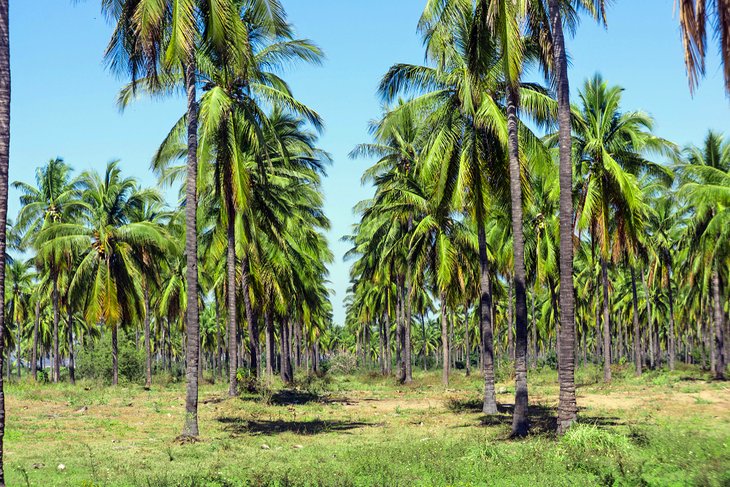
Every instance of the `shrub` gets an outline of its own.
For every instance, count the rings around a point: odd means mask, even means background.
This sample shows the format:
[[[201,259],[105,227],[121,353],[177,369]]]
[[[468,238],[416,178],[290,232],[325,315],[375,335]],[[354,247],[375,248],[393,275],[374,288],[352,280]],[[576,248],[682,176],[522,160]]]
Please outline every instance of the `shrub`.
[[[344,352],[339,352],[326,360],[323,364],[323,370],[330,372],[336,375],[350,375],[354,373],[357,367],[357,358],[353,353],[342,351]]]
[[[110,383],[112,379],[113,369],[111,343],[111,333],[106,332],[102,338],[91,345],[83,348],[76,357],[76,370],[78,377]],[[132,336],[120,331],[118,338],[118,358],[119,380],[133,382],[141,381],[144,375],[145,363],[144,350],[136,350]]]

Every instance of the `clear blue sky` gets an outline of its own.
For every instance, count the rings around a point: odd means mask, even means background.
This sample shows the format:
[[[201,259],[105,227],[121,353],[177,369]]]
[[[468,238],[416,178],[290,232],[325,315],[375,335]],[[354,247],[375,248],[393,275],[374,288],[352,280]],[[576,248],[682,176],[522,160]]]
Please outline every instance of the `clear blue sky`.
[[[10,180],[33,181],[35,168],[60,155],[76,169],[103,168],[107,161],[121,158],[124,170],[150,185],[156,183],[149,169],[149,160],[160,141],[185,108],[183,100],[173,99],[163,102],[140,101],[121,115],[114,102],[121,83],[105,70],[101,60],[111,29],[99,12],[99,0],[90,0],[76,5],[70,0],[10,0],[12,92],[11,153]],[[336,323],[343,320],[342,300],[348,281],[348,265],[341,260],[347,246],[339,241],[354,222],[352,206],[368,196],[369,190],[360,186],[359,177],[369,161],[352,161],[346,156],[355,144],[368,140],[367,121],[377,116],[381,107],[375,92],[378,81],[392,63],[400,62],[423,62],[423,51],[415,27],[425,0],[283,0],[300,36],[317,41],[328,57],[323,67],[301,67],[287,75],[297,96],[320,112],[326,123],[326,130],[320,145],[333,155],[334,163],[324,184],[326,211],[333,223],[329,238],[336,257],[331,273]],[[588,77],[599,69],[606,79],[625,88],[624,105],[626,109],[643,109],[656,117],[656,133],[680,144],[699,143],[708,128],[730,133],[730,104],[724,94],[717,55],[709,58],[708,75],[693,99],[688,95],[677,22],[672,10],[674,0],[618,0],[609,12],[607,32],[585,19],[576,37],[568,41],[572,62],[570,74],[573,91]],[[9,216],[14,219],[19,206],[17,194],[11,190]]]

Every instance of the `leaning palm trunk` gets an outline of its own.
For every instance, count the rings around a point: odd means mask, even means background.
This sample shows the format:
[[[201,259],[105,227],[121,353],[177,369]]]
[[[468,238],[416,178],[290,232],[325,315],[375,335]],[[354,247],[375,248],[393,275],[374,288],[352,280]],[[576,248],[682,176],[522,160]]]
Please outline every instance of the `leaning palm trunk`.
[[[441,292],[440,298],[441,306],[441,338],[443,363],[442,368],[442,380],[444,387],[448,386],[449,382],[450,362],[449,351],[448,328],[446,308],[446,297],[444,292]]]
[[[227,226],[226,286],[226,300],[228,324],[229,377],[229,387],[228,394],[232,397],[237,395],[237,341],[236,337],[237,327],[236,284],[235,253],[235,223],[233,210],[233,206],[230,182],[228,182],[225,196],[228,215]]]
[[[630,266],[632,290],[633,308],[633,340],[635,368],[636,374],[639,377],[642,373],[642,366],[641,341],[639,321],[638,314],[639,314],[636,284],[635,271],[633,266]]]
[[[603,358],[604,380],[606,382],[611,382],[611,338],[610,313],[609,308],[607,264],[606,260],[602,256],[601,261],[602,290],[603,302]]]
[[[478,217],[478,238],[480,273],[480,320],[481,340],[483,352],[482,357],[484,373],[484,392],[483,413],[488,414],[494,414],[498,412],[496,400],[494,365],[492,305],[492,299],[489,270],[486,249],[486,237],[483,219]]]
[[[198,421],[198,383],[199,349],[200,344],[198,306],[197,233],[197,152],[198,106],[196,98],[196,67],[193,55],[185,67],[185,81],[187,97],[188,132],[186,196],[186,212],[185,216],[186,226],[186,287],[187,299],[186,322],[187,337],[186,356],[186,379],[187,383],[185,407],[185,417],[182,432],[182,437],[195,437],[199,436]]]
[[[714,313],[715,330],[714,345],[714,378],[718,380],[723,380],[726,364],[724,354],[724,327],[719,274],[716,268],[712,271],[712,288],[714,305],[713,309]]]
[[[575,309],[573,279],[573,212],[572,189],[572,149],[570,103],[570,93],[562,15],[560,8],[560,0],[549,0],[549,14],[553,45],[553,65],[555,84],[557,88],[559,135],[559,184],[560,188],[559,207],[559,223],[560,245],[559,249],[560,281],[560,324],[558,332],[561,336],[558,354],[559,399],[557,429],[559,434],[564,433],[577,418],[577,410],[574,367],[575,369]]]
[[[511,217],[513,240],[514,270],[514,283],[515,305],[514,309],[515,327],[515,404],[513,417],[512,436],[525,436],[528,431],[528,399],[527,376],[527,316],[524,253],[523,216],[522,204],[520,163],[519,158],[517,108],[518,99],[516,90],[514,86],[507,86],[507,115],[509,138],[508,144],[511,200]]]

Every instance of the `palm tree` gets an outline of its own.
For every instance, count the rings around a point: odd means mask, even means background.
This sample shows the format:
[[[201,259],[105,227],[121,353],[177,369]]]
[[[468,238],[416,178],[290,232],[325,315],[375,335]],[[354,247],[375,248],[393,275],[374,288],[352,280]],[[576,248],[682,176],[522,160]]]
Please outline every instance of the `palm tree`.
[[[55,225],[73,222],[81,208],[79,180],[71,177],[72,168],[59,158],[55,158],[36,170],[36,187],[23,182],[14,182],[13,187],[21,192],[20,201],[22,205],[18,215],[16,227],[25,235],[24,240],[38,248],[36,240],[42,231]],[[69,255],[52,252],[38,252],[38,256],[48,275],[51,286],[53,313],[53,382],[59,381],[60,369],[59,337],[60,307],[59,281],[63,273],[72,272],[68,267]]]
[[[577,409],[574,372],[575,366],[575,302],[573,280],[573,237],[574,233],[573,202],[572,140],[570,90],[568,71],[568,61],[563,26],[565,21],[572,21],[576,19],[566,19],[563,7],[568,6],[586,9],[597,20],[605,22],[605,0],[547,0],[547,21],[538,26],[545,33],[542,37],[541,45],[549,51],[552,61],[552,67],[550,71],[556,91],[556,98],[558,105],[558,129],[560,205],[559,206],[560,230],[560,316],[559,379],[558,434],[564,434],[577,418]],[[565,9],[568,13],[573,9]]]
[[[21,357],[22,327],[27,318],[30,314],[29,310],[32,285],[35,275],[32,271],[32,261],[25,261],[18,259],[13,259],[7,269],[7,281],[9,285],[9,294],[7,302],[11,324],[15,329],[16,333],[15,343],[16,347],[17,372],[19,379],[21,375]]]
[[[5,255],[6,247],[7,198],[9,162],[10,136],[10,64],[8,0],[0,0],[0,255]],[[0,486],[5,486],[5,481],[3,463],[3,443],[5,427],[5,405],[3,381],[0,373]],[[5,288],[4,282],[5,278],[5,260],[0,258],[0,296],[4,296]],[[0,337],[5,335],[5,323],[4,300],[0,300]],[[3,349],[2,339],[0,342],[0,365],[2,365]]]
[[[722,302],[723,292],[721,288],[723,282],[727,282],[727,269],[730,256],[730,141],[724,140],[719,133],[709,132],[702,147],[689,147],[685,150],[687,162],[680,165],[679,170],[684,180],[679,194],[686,198],[693,207],[695,212],[688,227],[688,237],[691,242],[700,244],[696,250],[696,264],[692,270],[692,276],[710,284],[712,300],[712,315],[714,323],[714,339],[713,348],[714,378],[723,379],[728,360],[725,354],[725,338],[724,314]],[[725,272],[725,281],[720,277]]]
[[[102,0],[102,8],[116,23],[105,57],[112,70],[131,77],[133,85],[141,75],[148,80],[159,80],[163,85],[166,80],[182,81],[187,97],[187,121],[186,222],[185,253],[186,257],[187,305],[186,324],[187,330],[186,413],[182,433],[182,437],[197,437],[199,433],[197,417],[198,389],[199,326],[197,291],[198,287],[197,250],[197,193],[198,149],[197,52],[211,49],[232,65],[243,68],[246,58],[244,28],[239,16],[242,4],[239,0],[224,0],[216,2],[197,0],[162,0],[158,2],[148,2],[137,0]],[[277,16],[281,13],[277,0],[254,0],[252,4],[262,7],[260,11]]]
[[[669,154],[674,150],[674,145],[652,134],[653,120],[647,114],[638,111],[622,112],[620,107],[622,88],[616,86],[611,87],[598,74],[585,83],[580,93],[581,107],[575,107],[572,120],[574,153],[577,159],[577,171],[583,182],[579,196],[581,200],[576,218],[578,229],[589,229],[601,257],[601,274],[603,297],[603,333],[604,381],[611,381],[610,357],[611,341],[608,271],[608,262],[612,257],[615,262],[625,252],[635,253],[637,238],[646,219],[646,207],[638,182],[638,177],[642,171],[648,171],[657,176],[669,177],[667,170],[646,159],[645,155],[654,153]],[[555,134],[547,140],[557,141]]]
[[[113,384],[118,384],[118,327],[123,324],[134,323],[145,318],[143,284],[145,280],[143,256],[150,254],[155,258],[162,258],[162,251],[175,252],[163,228],[149,221],[130,222],[130,214],[133,209],[144,205],[146,201],[161,198],[155,191],[138,191],[136,179],[123,177],[117,162],[110,162],[103,176],[95,172],[84,173],[80,180],[85,210],[80,221],[73,223],[60,223],[46,228],[38,235],[40,252],[73,252],[80,257],[69,286],[69,293],[73,299],[84,304],[84,316],[87,322],[104,324],[111,329],[112,336]]]
[[[730,95],[730,2],[726,0],[678,0],[679,18],[684,50],[684,55],[690,91],[694,91],[705,72],[705,58],[707,50],[707,25],[714,18],[714,29],[722,61],[726,93]]]

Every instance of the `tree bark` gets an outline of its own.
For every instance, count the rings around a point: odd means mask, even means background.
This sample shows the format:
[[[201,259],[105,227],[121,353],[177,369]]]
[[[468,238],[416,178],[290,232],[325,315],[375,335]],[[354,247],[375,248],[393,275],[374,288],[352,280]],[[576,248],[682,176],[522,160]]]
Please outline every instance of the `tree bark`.
[[[259,378],[259,343],[257,319],[254,313],[249,291],[250,270],[248,256],[244,249],[242,256],[242,276],[241,281],[243,297],[249,336],[249,349],[251,361],[250,366],[250,371],[253,376]]]
[[[480,303],[479,303],[481,342],[483,353],[482,358],[484,373],[484,392],[483,413],[488,414],[498,414],[496,399],[494,365],[494,350],[492,308],[491,280],[486,248],[486,238],[484,224],[484,217],[479,210],[477,220],[480,281]]]
[[[280,322],[280,338],[281,360],[281,379],[286,384],[291,384],[293,381],[293,373],[291,365],[289,348],[290,344],[289,336],[289,327],[286,319],[282,319]]]
[[[187,336],[186,359],[186,378],[187,384],[186,391],[185,414],[182,437],[198,437],[199,433],[198,422],[198,377],[200,337],[199,332],[198,297],[197,212],[197,180],[198,170],[197,155],[198,105],[196,95],[196,66],[194,56],[192,56],[185,68],[185,80],[187,99],[188,130],[187,135],[187,158],[186,207],[185,219],[186,225],[186,287],[187,299],[186,322]]]
[[[719,273],[715,267],[712,272],[712,287],[714,306],[714,322],[715,326],[714,341],[714,349],[715,361],[714,378],[720,381],[724,379],[726,364],[724,354],[724,335],[723,310],[722,306]],[[719,265],[715,263],[716,267]]]
[[[557,91],[559,136],[559,183],[560,187],[559,208],[559,223],[560,243],[559,250],[560,282],[560,312],[559,319],[560,347],[558,351],[558,362],[559,398],[557,428],[558,434],[564,434],[577,419],[577,410],[575,380],[575,357],[574,353],[575,333],[575,301],[573,282],[573,220],[572,181],[572,136],[570,108],[570,91],[562,16],[560,8],[560,0],[549,0],[549,15],[553,44],[553,75]]]
[[[150,305],[149,288],[147,280],[145,278],[144,287],[144,305],[145,309],[144,326],[144,336],[145,358],[145,384],[144,388],[148,391],[151,387],[151,377],[152,359],[151,352],[150,329]]]
[[[69,369],[69,381],[71,385],[75,385],[75,356],[74,352],[73,331],[73,315],[71,307],[68,296],[67,295],[66,302],[67,300],[68,314],[67,320],[68,324],[67,334],[69,358],[68,371]]]
[[[410,271],[410,265],[405,279],[404,300],[404,352],[405,372],[404,383],[410,383],[413,381],[412,374],[412,355],[411,322],[412,314],[411,291],[412,289]]]
[[[465,345],[465,373],[468,378],[471,374],[470,347],[469,322],[469,316],[470,303],[467,303],[465,307],[465,331],[464,335]]]
[[[440,296],[441,316],[441,335],[443,364],[442,367],[442,382],[445,387],[449,384],[450,361],[449,352],[448,327],[448,323],[446,309],[446,297],[444,292],[441,292]]]
[[[674,333],[675,327],[672,282],[672,265],[669,257],[667,258],[668,286],[669,312],[669,328],[668,345],[669,367],[672,371],[675,369],[676,345]]]
[[[52,289],[53,323],[53,357],[54,355],[53,364],[53,382],[56,383],[60,381],[60,364],[59,341],[59,323],[60,317],[59,302],[58,279],[57,272],[52,271]]]
[[[118,325],[113,323],[112,328],[112,340],[111,338],[112,346],[112,364],[113,368],[112,373],[112,385],[116,386],[118,383]]]
[[[236,296],[237,290],[235,248],[235,222],[232,197],[232,191],[230,178],[227,178],[225,199],[228,214],[227,225],[226,281],[226,297],[228,337],[229,369],[229,385],[228,394],[231,398],[237,395],[237,367],[238,363],[237,354],[237,317]]]
[[[603,298],[603,358],[604,380],[606,383],[611,381],[611,334],[610,316],[608,290],[609,285],[608,280],[607,263],[605,259],[601,257],[602,294]]]
[[[273,317],[273,313],[271,309],[267,309],[265,316],[265,323],[266,331],[265,329],[266,351],[266,374],[268,381],[273,378],[274,369],[273,364],[274,366],[275,343],[274,341],[275,337]]]
[[[40,321],[40,297],[36,296],[35,312],[33,334],[33,340],[31,356],[31,371],[33,379],[37,381],[37,364],[38,356],[37,358],[38,348],[38,336]]]
[[[641,341],[640,333],[638,300],[636,286],[635,271],[633,265],[630,265],[631,280],[632,286],[633,312],[633,341],[635,369],[636,375],[639,376],[642,374]]]
[[[6,251],[6,236],[9,158],[10,142],[10,101],[11,95],[9,33],[8,0],[0,0],[0,256],[4,256]],[[3,379],[0,373],[0,486],[5,487],[3,460],[3,446],[5,427],[5,400]],[[4,306],[5,286],[5,258],[0,258],[0,309],[0,337],[4,337],[5,329],[5,310]],[[4,340],[0,339],[0,372],[2,369],[2,364]]]
[[[514,270],[513,276],[514,280],[515,357],[515,402],[512,427],[512,436],[521,437],[526,435],[529,427],[528,416],[527,357],[527,325],[526,284],[524,255],[523,215],[522,202],[521,179],[521,170],[519,156],[518,123],[517,113],[518,99],[517,91],[515,86],[511,85],[507,87],[507,113],[511,208],[511,220],[513,240]]]

